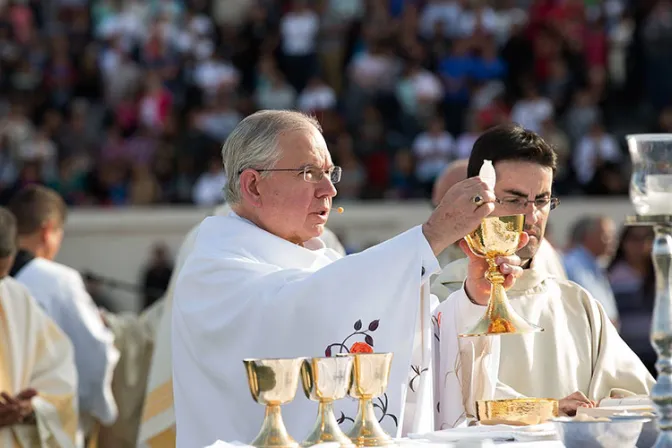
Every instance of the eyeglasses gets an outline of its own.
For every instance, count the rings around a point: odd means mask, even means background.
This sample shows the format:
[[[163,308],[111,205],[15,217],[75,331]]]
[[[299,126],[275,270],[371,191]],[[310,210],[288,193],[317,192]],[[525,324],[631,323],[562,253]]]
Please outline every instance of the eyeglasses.
[[[326,171],[320,168],[312,166],[307,166],[303,168],[293,169],[255,169],[255,171],[262,172],[295,172],[297,173],[302,172],[305,181],[311,183],[319,183],[325,176],[328,176],[332,184],[340,183],[342,172],[342,168],[337,166],[332,167]],[[243,170],[238,173],[241,174]]]
[[[524,212],[528,204],[533,203],[536,209],[540,210],[550,205],[550,210],[554,210],[559,205],[560,201],[559,199],[554,197],[540,198],[533,200],[527,200],[526,198],[518,197],[506,197],[508,198],[498,199],[495,201],[510,211]]]

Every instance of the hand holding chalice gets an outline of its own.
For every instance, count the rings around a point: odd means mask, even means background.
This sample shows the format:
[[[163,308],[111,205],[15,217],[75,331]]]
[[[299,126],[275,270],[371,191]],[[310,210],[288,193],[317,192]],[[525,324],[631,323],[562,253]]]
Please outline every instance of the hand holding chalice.
[[[503,285],[505,278],[495,261],[497,257],[513,255],[518,250],[521,236],[523,232],[525,219],[525,215],[509,215],[511,216],[489,217],[485,218],[477,229],[464,238],[470,250],[476,255],[485,258],[489,266],[485,276],[491,286],[490,297],[485,314],[475,327],[466,333],[458,335],[462,337],[471,337],[487,335],[514,334],[520,334],[543,331],[543,329],[526,321],[515,312],[510,304]]]

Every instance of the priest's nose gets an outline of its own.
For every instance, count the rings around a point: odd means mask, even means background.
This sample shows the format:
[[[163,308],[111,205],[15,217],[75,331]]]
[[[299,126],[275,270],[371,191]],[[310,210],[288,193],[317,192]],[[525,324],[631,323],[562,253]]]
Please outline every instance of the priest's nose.
[[[328,177],[329,176],[324,176],[322,180],[317,184],[316,189],[316,197],[320,198],[327,197],[333,197],[337,195],[337,191],[334,185]]]

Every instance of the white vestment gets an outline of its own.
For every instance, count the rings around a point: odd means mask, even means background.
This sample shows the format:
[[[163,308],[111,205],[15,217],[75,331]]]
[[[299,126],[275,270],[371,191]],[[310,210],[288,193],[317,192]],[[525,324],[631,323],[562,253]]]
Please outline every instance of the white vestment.
[[[172,325],[172,307],[174,287],[177,277],[187,257],[192,251],[200,223],[191,229],[185,238],[177,254],[171,279],[165,295],[161,300],[162,316],[156,331],[156,337],[145,397],[138,442],[139,446],[153,448],[175,447],[175,416],[173,404],[171,329]],[[326,246],[345,256],[345,251],[341,243],[333,232],[326,228],[320,239],[324,240]],[[214,216],[224,216],[230,213],[231,209],[228,203],[214,209]]]
[[[440,406],[439,428],[448,428],[466,423],[475,416],[475,400],[499,399],[525,396],[529,397],[561,399],[579,390],[590,399],[598,401],[615,393],[621,395],[648,394],[655,381],[642,362],[621,338],[600,304],[585,290],[573,282],[554,278],[543,269],[536,268],[536,256],[531,265],[507,292],[512,307],[520,316],[544,329],[542,333],[460,339],[456,338],[457,334],[468,331],[483,315],[486,308],[471,303],[463,288],[454,293],[435,310],[435,320],[440,321],[437,368],[437,384]],[[467,268],[457,265],[456,272]],[[459,260],[455,264],[465,264],[466,260]]]
[[[178,447],[206,446],[218,440],[250,442],[258,433],[265,410],[251,398],[242,361],[246,358],[288,358],[332,355],[349,351],[355,343],[369,346],[377,352],[395,352],[387,393],[376,399],[377,415],[384,429],[395,437],[406,432],[433,431],[434,422],[431,380],[431,305],[426,282],[440,267],[419,227],[358,254],[342,257],[318,240],[311,240],[302,247],[272,235],[232,213],[226,217],[208,217],[200,226],[193,250],[179,274],[174,293],[173,316],[173,379]],[[293,402],[282,408],[287,429],[297,439],[305,438],[315,420],[317,405],[298,394]],[[336,403],[336,416],[347,426],[356,413],[356,401],[345,399]],[[414,409],[403,416],[405,396]],[[421,349],[412,354],[414,345]]]
[[[10,277],[0,280],[0,391],[14,396],[28,388],[34,388],[38,394],[32,401],[37,424],[20,424],[0,429],[0,446],[4,448],[39,448],[56,447],[65,448],[74,447],[78,422],[76,394],[77,390],[77,373],[75,367],[73,349],[71,342],[30,296],[25,287]]]
[[[75,270],[67,266],[42,258],[34,258],[21,269],[16,276],[16,280],[25,285],[38,303],[71,340],[75,351],[75,359],[79,381],[78,394],[80,417],[80,429],[78,445],[82,443],[84,437],[92,428],[96,420],[105,426],[114,423],[118,412],[111,386],[114,370],[119,358],[119,351],[114,347],[114,335],[103,323],[98,309],[86,289],[81,275]]]

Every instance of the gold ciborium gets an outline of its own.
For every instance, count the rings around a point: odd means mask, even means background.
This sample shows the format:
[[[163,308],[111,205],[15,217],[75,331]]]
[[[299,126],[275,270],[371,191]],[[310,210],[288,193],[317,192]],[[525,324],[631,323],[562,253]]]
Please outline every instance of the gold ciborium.
[[[299,444],[288,434],[281,413],[281,405],[291,402],[294,398],[297,390],[300,371],[304,358],[295,359],[247,359],[243,360],[247,373],[248,383],[253,399],[258,403],[266,406],[264,421],[258,435],[249,445],[259,448],[298,448]]]
[[[519,398],[515,399],[491,400],[482,400],[476,401],[476,412],[479,422],[483,425],[493,425],[502,424],[518,426],[542,424],[553,418],[558,416],[558,400],[554,399],[534,398]]]
[[[301,373],[303,388],[307,398],[318,402],[318,417],[311,432],[301,445],[305,447],[321,443],[338,442],[342,448],[349,448],[354,447],[353,443],[341,430],[333,412],[333,405],[334,401],[344,398],[347,394],[352,382],[353,357],[323,357],[306,359],[301,367]]]
[[[525,215],[509,215],[511,216],[491,217],[485,218],[477,229],[464,238],[473,253],[483,258],[487,261],[489,268],[485,276],[492,286],[488,305],[485,314],[473,328],[459,337],[471,337],[489,335],[514,334],[522,334],[543,331],[541,327],[531,324],[517,314],[510,305],[503,284],[505,277],[499,270],[495,260],[499,256],[509,256],[516,253],[524,227]]]
[[[373,399],[384,394],[387,389],[393,356],[393,353],[356,353],[336,356],[351,356],[354,362],[353,366],[352,383],[349,392],[350,396],[359,400],[358,412],[352,428],[347,435],[357,447],[371,447],[388,445],[393,442],[392,438],[382,429],[374,412]]]

